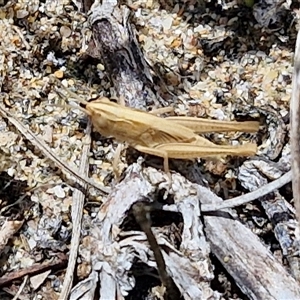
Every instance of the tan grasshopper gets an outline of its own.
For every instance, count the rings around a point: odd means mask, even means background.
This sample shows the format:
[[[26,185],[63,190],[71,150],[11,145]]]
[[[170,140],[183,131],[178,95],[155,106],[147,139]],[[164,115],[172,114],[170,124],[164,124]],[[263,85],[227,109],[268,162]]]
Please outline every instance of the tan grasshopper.
[[[164,158],[164,170],[169,174],[168,158],[187,159],[217,157],[229,155],[238,156],[250,156],[255,154],[257,149],[256,144],[252,143],[236,146],[217,145],[204,138],[195,133],[221,132],[230,131],[256,132],[259,127],[259,123],[255,121],[237,122],[212,120],[208,120],[190,117],[176,117],[162,118],[146,112],[126,107],[113,102],[104,97],[97,100],[86,103],[86,111],[91,118],[94,128],[103,135],[108,137],[112,136],[118,141],[127,143],[138,151]]]

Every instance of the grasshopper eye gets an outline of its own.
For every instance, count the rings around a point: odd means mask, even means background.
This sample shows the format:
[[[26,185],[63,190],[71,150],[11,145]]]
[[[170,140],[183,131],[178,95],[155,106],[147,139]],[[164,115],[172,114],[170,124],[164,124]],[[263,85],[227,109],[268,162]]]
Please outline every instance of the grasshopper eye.
[[[90,98],[89,97],[88,102],[93,102],[98,100],[100,98],[97,96],[95,96]]]

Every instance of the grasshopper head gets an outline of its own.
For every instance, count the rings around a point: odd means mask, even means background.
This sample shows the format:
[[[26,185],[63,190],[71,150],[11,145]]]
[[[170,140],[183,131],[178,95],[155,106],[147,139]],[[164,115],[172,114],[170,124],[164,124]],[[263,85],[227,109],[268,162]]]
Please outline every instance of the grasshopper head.
[[[95,129],[103,135],[106,136],[110,136],[111,134],[110,128],[112,127],[112,119],[110,115],[109,107],[110,101],[108,98],[103,97],[86,104],[86,109],[88,113],[91,118],[92,123]]]

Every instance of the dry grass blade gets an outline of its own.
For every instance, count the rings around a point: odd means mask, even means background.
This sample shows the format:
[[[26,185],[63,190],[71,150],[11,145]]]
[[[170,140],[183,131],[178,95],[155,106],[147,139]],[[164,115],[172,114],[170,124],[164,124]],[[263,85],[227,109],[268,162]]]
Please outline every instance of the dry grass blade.
[[[59,299],[64,300],[69,298],[69,294],[72,286],[78,250],[80,242],[80,236],[82,219],[84,202],[85,198],[85,194],[79,190],[75,190],[73,195],[72,216],[72,223],[73,223],[71,244],[70,249],[68,265],[61,293]],[[91,129],[91,122],[88,122],[87,130],[86,135],[86,140],[84,146],[82,150],[81,161],[79,169],[80,174],[85,174],[83,175],[88,176],[88,167],[89,169],[88,155],[90,150],[91,136],[90,137]],[[86,183],[85,186],[86,189]]]
[[[300,31],[298,31],[295,50],[294,65],[293,79],[292,86],[292,94],[290,107],[291,119],[291,134],[290,132],[291,140],[291,146],[292,162],[291,164],[293,177],[292,182],[293,194],[296,211],[296,217],[300,225]]]
[[[23,291],[26,285],[29,278],[28,274],[27,276],[26,274],[25,278],[24,278],[22,283],[18,291],[12,300],[18,300],[19,298],[19,297]]]
[[[106,194],[110,192],[110,188],[103,187],[96,183],[90,179],[81,175],[79,171],[69,166],[64,162],[57,158],[57,155],[53,153],[49,146],[44,142],[36,137],[33,132],[22,124],[2,106],[0,104],[0,112],[4,118],[8,119],[10,123],[14,125],[25,137],[27,139],[35,146],[48,158],[60,168],[61,170],[71,174],[76,178],[89,185],[92,186]]]

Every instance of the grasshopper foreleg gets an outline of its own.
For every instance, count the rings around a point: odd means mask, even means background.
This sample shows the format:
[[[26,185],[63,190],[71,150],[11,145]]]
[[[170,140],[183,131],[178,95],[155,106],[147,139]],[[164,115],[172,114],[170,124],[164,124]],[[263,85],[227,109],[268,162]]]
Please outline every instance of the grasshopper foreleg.
[[[115,175],[117,183],[119,181],[121,173],[120,175],[120,173],[118,169],[118,164],[120,160],[121,155],[121,151],[122,152],[124,148],[124,144],[123,143],[119,143],[116,149],[113,161],[113,171]]]
[[[169,178],[171,178],[171,174],[170,172],[168,159],[169,157],[167,151],[162,150],[155,148],[149,148],[144,146],[136,145],[135,144],[134,148],[139,151],[145,153],[156,156],[161,157],[164,159],[164,163],[163,164],[165,173],[167,174]]]

